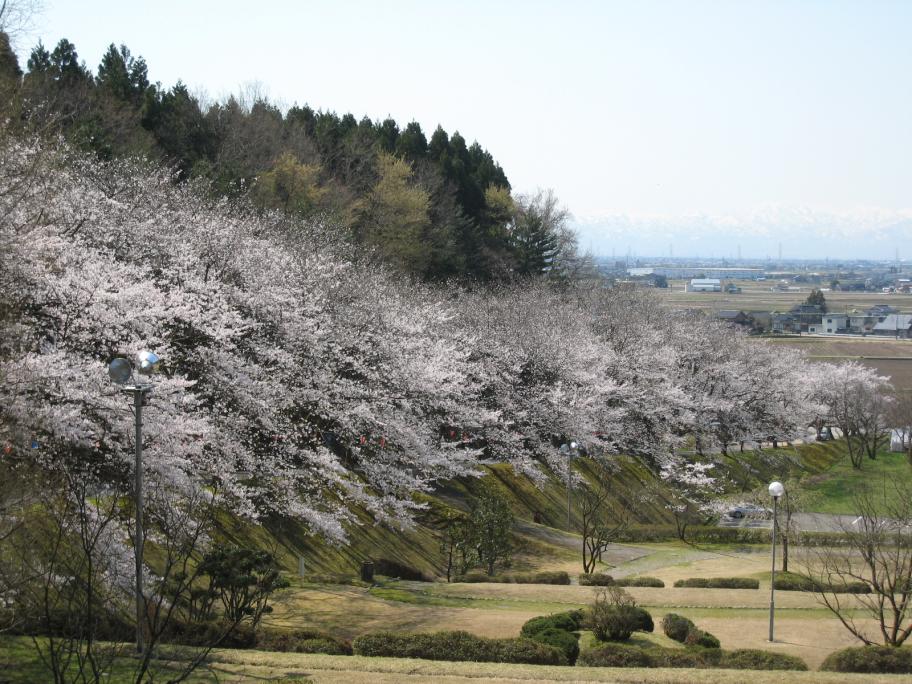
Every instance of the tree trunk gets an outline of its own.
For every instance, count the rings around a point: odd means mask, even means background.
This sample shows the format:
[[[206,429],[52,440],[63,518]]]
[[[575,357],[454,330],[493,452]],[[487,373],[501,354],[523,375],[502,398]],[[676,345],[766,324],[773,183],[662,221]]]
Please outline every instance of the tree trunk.
[[[782,572],[788,572],[788,561],[789,557],[788,553],[789,547],[788,522],[784,532],[781,532],[782,544]]]

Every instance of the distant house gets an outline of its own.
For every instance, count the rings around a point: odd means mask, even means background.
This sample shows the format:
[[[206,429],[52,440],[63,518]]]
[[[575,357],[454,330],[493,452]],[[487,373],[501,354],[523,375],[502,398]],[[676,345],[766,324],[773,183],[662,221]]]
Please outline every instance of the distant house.
[[[871,331],[873,335],[892,337],[912,338],[912,315],[908,314],[889,314],[882,321],[877,323]]]
[[[822,306],[815,304],[800,304],[793,307],[789,312],[793,316],[798,319],[801,331],[809,331],[810,326],[817,324],[825,314]]]
[[[772,332],[780,334],[793,334],[801,332],[801,324],[799,318],[790,313],[779,313],[773,312],[770,316],[771,323],[770,325]]]
[[[753,325],[753,320],[751,316],[743,311],[737,310],[720,310],[716,312],[716,318],[735,325],[748,326]]]
[[[844,333],[848,332],[849,322],[849,316],[841,314],[827,314],[822,316],[819,323],[810,324],[808,327],[808,333],[825,334],[829,334]]]
[[[695,278],[690,280],[686,287],[686,291],[691,292],[721,292],[721,280],[714,278]]]

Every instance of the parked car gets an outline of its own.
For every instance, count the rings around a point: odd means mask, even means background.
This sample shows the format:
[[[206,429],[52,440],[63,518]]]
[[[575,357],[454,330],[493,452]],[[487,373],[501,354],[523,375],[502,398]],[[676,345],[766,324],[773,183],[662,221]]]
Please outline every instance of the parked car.
[[[726,515],[731,518],[739,519],[747,517],[750,518],[766,518],[771,516],[771,510],[761,506],[750,504],[736,505],[728,511]]]

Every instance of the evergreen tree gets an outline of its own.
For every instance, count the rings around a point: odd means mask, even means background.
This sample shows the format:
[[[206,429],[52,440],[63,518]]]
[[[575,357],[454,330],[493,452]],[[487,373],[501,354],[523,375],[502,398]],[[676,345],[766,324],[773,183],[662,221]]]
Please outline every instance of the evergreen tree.
[[[815,305],[821,307],[821,311],[826,314],[827,310],[827,303],[823,292],[818,289],[812,289],[805,302],[807,305]]]
[[[427,154],[427,140],[418,123],[413,121],[409,123],[398,139],[396,145],[396,155],[401,157],[412,163],[418,162],[424,159]]]
[[[10,45],[9,36],[4,32],[0,30],[0,78],[18,81],[22,76],[22,72],[16,55],[13,51]]]

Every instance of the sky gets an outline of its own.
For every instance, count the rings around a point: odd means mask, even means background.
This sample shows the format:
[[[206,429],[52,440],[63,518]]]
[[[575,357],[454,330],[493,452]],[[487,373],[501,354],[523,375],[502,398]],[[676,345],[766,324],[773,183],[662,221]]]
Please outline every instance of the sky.
[[[429,137],[438,124],[486,147],[504,168],[516,193],[551,187],[571,212],[583,248],[602,254],[744,257],[775,255],[798,258],[893,258],[912,259],[912,1],[634,1],[624,2],[448,1],[191,1],[119,2],[46,0],[34,32],[20,41],[20,62],[38,37],[49,47],[66,36],[93,70],[110,43],[124,44],[148,61],[150,79],[169,87],[180,79],[195,92],[215,100],[252,87],[284,106],[299,104],[379,119],[391,116],[402,126],[415,119]]]

